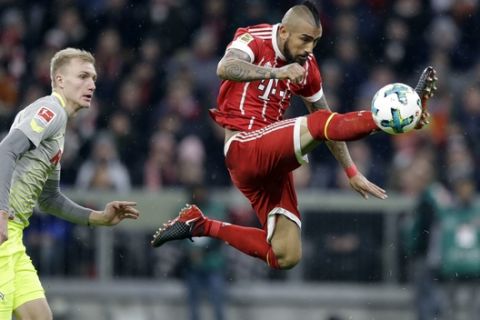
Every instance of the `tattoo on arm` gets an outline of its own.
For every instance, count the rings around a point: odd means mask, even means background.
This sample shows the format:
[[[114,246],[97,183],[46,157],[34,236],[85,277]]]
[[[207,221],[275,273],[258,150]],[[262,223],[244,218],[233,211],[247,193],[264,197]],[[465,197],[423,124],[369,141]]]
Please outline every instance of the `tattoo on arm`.
[[[236,81],[249,81],[267,79],[276,78],[276,73],[273,69],[255,65],[251,63],[248,54],[237,49],[229,49],[219,64],[219,75],[222,79]]]
[[[248,71],[246,68],[242,67],[239,62],[233,62],[226,65],[225,66],[225,75],[227,79],[236,81],[240,81],[246,78]]]
[[[330,151],[334,156],[341,166],[344,168],[351,166],[353,163],[346,143],[342,141],[326,141],[326,144]]]
[[[226,52],[224,57],[222,58],[226,60],[232,59],[246,61],[246,62],[250,62],[250,57],[246,52],[236,49],[228,49]]]
[[[327,102],[325,95],[323,95],[320,99],[315,102],[311,103],[305,101],[306,106],[310,113],[320,110],[330,110],[330,108]]]
[[[276,75],[275,71],[269,68],[266,68],[262,67],[261,69],[257,69],[255,72],[263,78],[261,79],[268,78],[275,78],[276,76]]]

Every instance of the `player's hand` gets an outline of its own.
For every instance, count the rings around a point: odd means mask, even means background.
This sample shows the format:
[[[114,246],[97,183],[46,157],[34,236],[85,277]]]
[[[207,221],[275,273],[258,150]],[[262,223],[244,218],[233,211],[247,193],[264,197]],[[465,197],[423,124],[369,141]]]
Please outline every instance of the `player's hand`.
[[[368,180],[360,173],[358,173],[349,179],[350,186],[356,191],[364,198],[367,199],[369,198],[369,194],[380,199],[385,199],[388,197],[385,190],[379,187]]]
[[[9,217],[9,213],[3,210],[0,210],[0,245],[4,243],[4,242],[8,240],[8,220],[10,219],[14,219]]]
[[[304,67],[297,63],[292,63],[277,69],[277,78],[280,79],[288,79],[292,82],[296,84],[300,83],[304,80],[306,73],[306,71]]]
[[[136,204],[135,202],[123,201],[114,201],[107,204],[103,212],[99,212],[93,211],[89,218],[90,225],[112,226],[119,223],[125,219],[132,219],[136,220],[139,216],[139,211],[135,208]]]

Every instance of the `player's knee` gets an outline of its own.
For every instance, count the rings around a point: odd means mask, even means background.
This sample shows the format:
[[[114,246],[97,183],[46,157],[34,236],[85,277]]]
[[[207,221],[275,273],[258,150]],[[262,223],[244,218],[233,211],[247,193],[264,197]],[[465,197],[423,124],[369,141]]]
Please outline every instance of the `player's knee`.
[[[294,251],[293,249],[279,250],[275,251],[275,255],[277,259],[279,268],[281,269],[290,269],[296,266],[300,261],[302,257],[302,253],[301,248],[296,248]]]
[[[301,258],[301,253],[291,253],[293,254],[288,254],[284,256],[278,258],[278,263],[281,269],[291,269],[297,265],[300,262]]]
[[[298,264],[302,257],[302,249],[300,232],[297,225],[286,218],[281,218],[277,222],[277,229],[274,234],[271,242],[272,248],[276,261],[275,265],[281,269],[290,269]]]

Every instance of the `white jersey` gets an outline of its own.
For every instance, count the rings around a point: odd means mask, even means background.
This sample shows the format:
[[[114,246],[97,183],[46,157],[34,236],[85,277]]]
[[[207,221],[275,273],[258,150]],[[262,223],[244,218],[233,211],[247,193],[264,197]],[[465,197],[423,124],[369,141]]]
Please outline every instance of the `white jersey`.
[[[40,98],[28,106],[17,114],[10,130],[17,129],[21,130],[36,147],[26,152],[17,160],[11,183],[9,202],[10,202],[10,209],[15,215],[15,221],[22,224],[24,228],[29,224],[28,220],[32,213],[34,207],[47,179],[60,180],[60,161],[64,147],[64,139],[68,117],[67,113],[61,103],[61,100],[54,95]]]

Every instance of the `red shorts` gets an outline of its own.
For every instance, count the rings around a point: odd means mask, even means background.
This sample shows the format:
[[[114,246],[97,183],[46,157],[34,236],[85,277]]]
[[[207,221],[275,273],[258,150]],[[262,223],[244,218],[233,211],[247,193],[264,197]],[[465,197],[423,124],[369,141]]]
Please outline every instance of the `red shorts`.
[[[300,214],[297,207],[297,199],[293,181],[292,171],[307,161],[307,157],[301,155],[300,146],[300,124],[301,118],[295,118],[274,123],[264,128],[249,132],[240,132],[231,137],[225,146],[226,164],[232,180],[235,185],[249,200],[267,234],[267,239],[270,240],[275,227],[275,215],[280,214],[284,215],[301,227]]]

